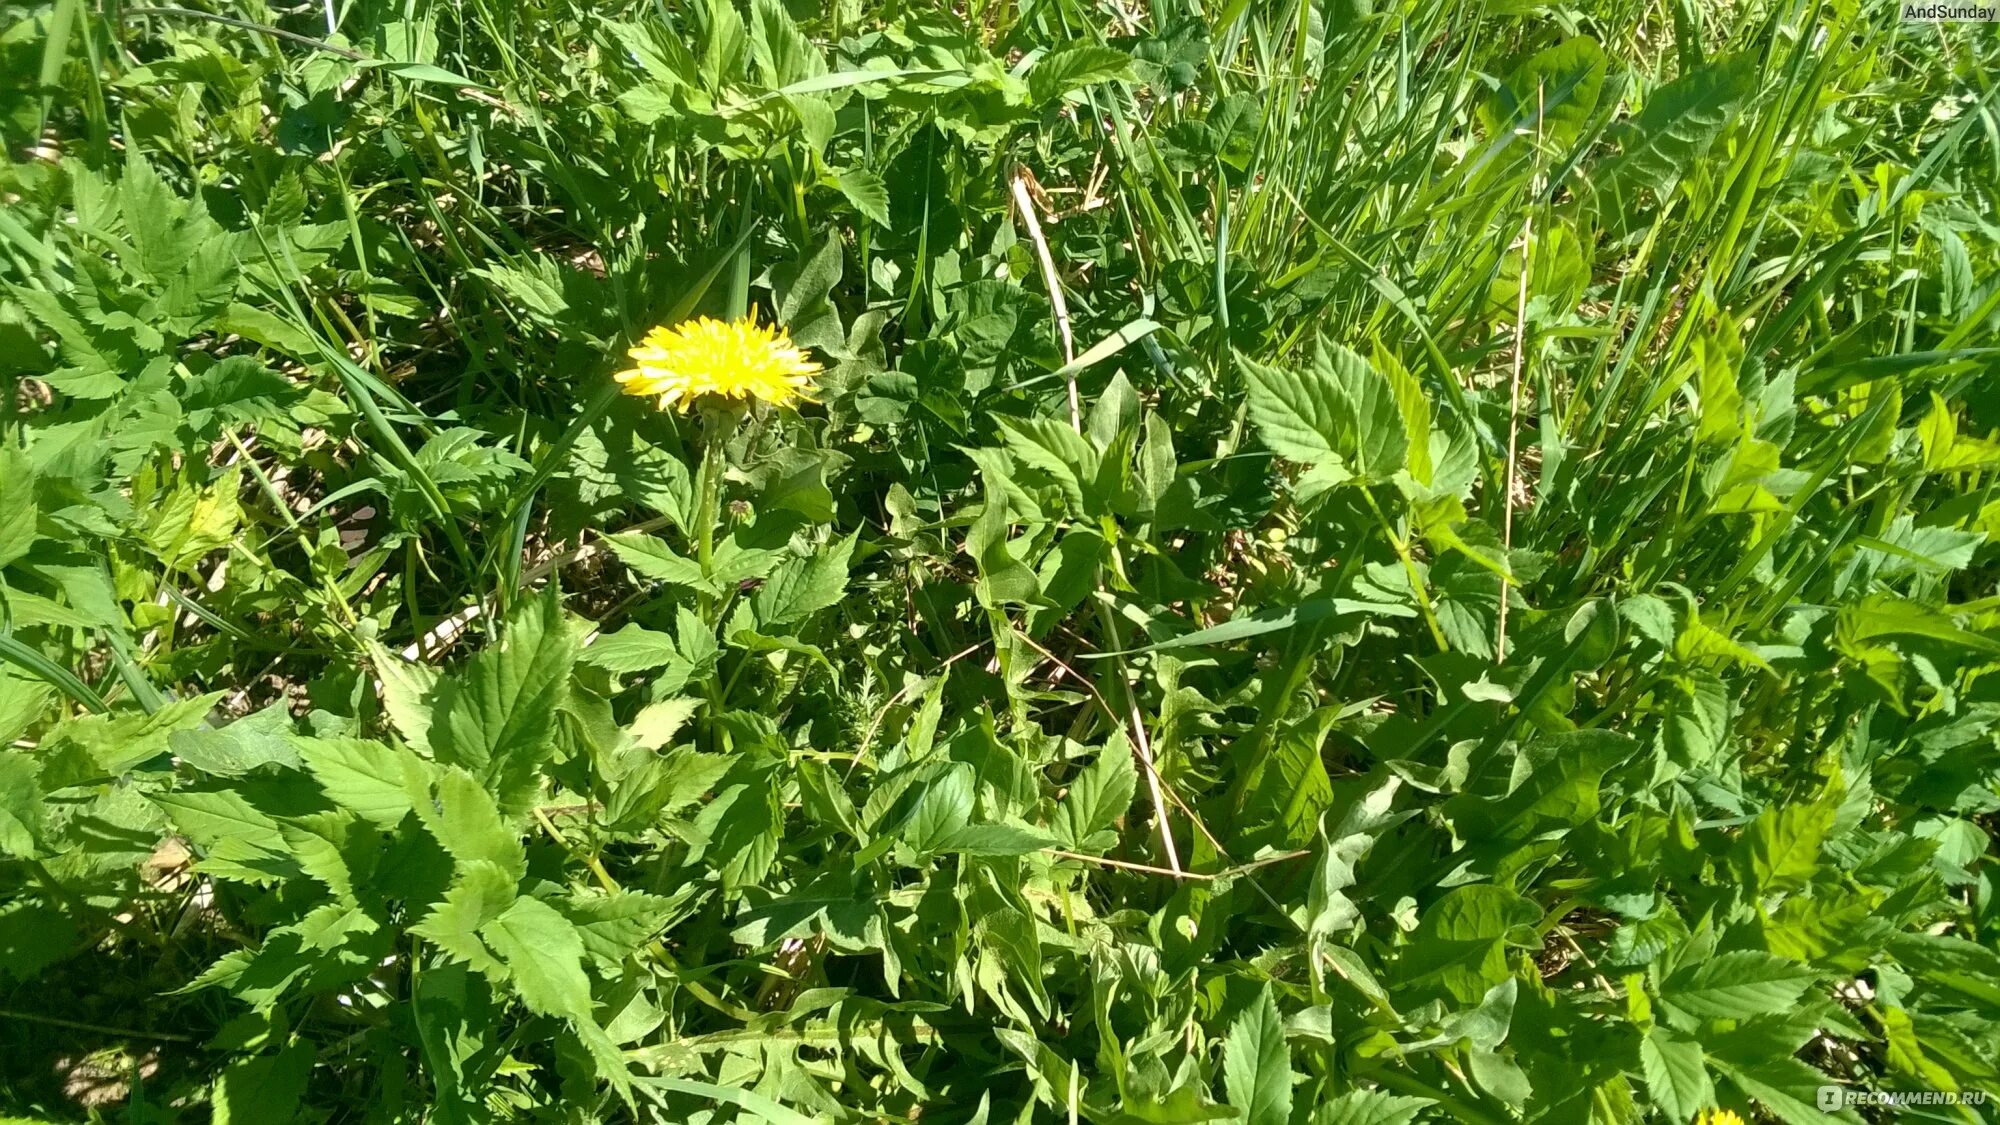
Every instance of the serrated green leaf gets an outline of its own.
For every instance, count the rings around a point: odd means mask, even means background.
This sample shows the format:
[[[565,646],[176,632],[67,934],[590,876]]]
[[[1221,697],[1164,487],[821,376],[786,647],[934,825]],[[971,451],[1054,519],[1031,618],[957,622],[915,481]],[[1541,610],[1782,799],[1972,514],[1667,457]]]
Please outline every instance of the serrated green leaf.
[[[1247,1125],[1286,1125],[1290,1117],[1293,1099],[1290,1057],[1283,1022],[1268,982],[1258,991],[1257,998],[1232,1023],[1223,1049],[1223,1067],[1229,1104],[1239,1110]]]
[[[578,631],[563,615],[553,587],[543,596],[525,600],[509,619],[499,644],[480,652],[458,674],[444,678],[438,686],[429,744],[440,763],[461,766],[494,790],[502,808],[517,814],[533,797],[541,765],[554,753],[552,738],[555,712],[567,693],[569,674],[579,648]]]
[[[416,811],[437,841],[461,864],[479,861],[491,862],[517,881],[526,873],[526,857],[520,835],[505,822],[493,796],[472,775],[457,767],[448,767],[439,772],[434,802],[419,803]]]
[[[1661,1001],[1696,1018],[1741,1019],[1786,1007],[1795,1002],[1816,977],[1810,968],[1758,950],[1739,950],[1718,955],[1677,972],[1661,983]]]
[[[753,597],[751,605],[759,630],[765,632],[799,622],[815,613],[839,603],[846,589],[850,562],[859,535],[851,535],[835,541],[804,560],[791,560],[777,569]]]
[[[1052,826],[1057,836],[1068,849],[1082,851],[1101,850],[1105,846],[1099,836],[1125,814],[1133,800],[1138,780],[1132,753],[1122,733],[1109,739],[1091,764],[1073,779]]]
[[[1700,1043],[1658,1026],[1646,1032],[1640,1040],[1639,1052],[1642,1072],[1653,1102],[1668,1117],[1674,1120],[1692,1120],[1699,1111],[1715,1104],[1715,1095]]]
[[[413,754],[376,741],[348,738],[321,739],[294,736],[292,743],[306,768],[320,784],[329,799],[381,829],[390,830],[415,810],[418,801],[429,802],[431,769]]]
[[[1409,441],[1393,390],[1383,376],[1359,356],[1337,344],[1321,344],[1307,367],[1267,366],[1239,357],[1239,365],[1244,373],[1250,415],[1267,447],[1282,457],[1308,465],[1337,463],[1363,481],[1385,481],[1404,466]]]
[[[1070,43],[1039,59],[1027,74],[1030,99],[1039,104],[1092,84],[1127,77],[1131,68],[1130,57],[1118,49],[1087,43]]]

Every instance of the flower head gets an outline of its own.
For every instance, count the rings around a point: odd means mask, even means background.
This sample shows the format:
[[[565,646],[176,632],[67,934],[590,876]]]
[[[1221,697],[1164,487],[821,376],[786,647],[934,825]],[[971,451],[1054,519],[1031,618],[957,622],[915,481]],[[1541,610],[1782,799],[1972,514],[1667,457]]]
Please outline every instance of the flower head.
[[[1733,1110],[1717,1108],[1708,1108],[1700,1111],[1696,1116],[1694,1125],[1745,1125],[1742,1117]]]
[[[637,366],[614,375],[624,393],[639,397],[658,397],[661,409],[690,410],[694,401],[708,394],[738,400],[756,398],[779,406],[799,397],[809,399],[822,365],[808,358],[781,327],[758,324],[754,311],[739,320],[721,321],[704,316],[670,327],[656,326],[628,353]]]

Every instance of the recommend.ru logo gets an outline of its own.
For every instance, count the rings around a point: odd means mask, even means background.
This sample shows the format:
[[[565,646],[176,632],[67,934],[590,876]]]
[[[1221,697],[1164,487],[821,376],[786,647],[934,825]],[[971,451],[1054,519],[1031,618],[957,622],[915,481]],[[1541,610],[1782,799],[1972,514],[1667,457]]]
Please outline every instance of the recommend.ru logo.
[[[1895,1107],[1928,1106],[1985,1105],[1990,1099],[1983,1091],[1873,1090],[1821,1084],[1816,1091],[1816,1104],[1821,1111],[1830,1113],[1845,1108],[1863,1106]]]

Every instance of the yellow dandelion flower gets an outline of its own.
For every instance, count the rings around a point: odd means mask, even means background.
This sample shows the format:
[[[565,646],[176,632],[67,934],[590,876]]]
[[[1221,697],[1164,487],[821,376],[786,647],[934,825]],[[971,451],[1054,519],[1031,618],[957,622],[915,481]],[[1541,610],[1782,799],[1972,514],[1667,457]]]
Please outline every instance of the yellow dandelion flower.
[[[722,321],[703,316],[672,327],[656,326],[628,353],[637,366],[614,375],[624,393],[637,397],[658,397],[660,408],[688,412],[696,400],[711,395],[737,400],[758,399],[780,406],[796,398],[811,399],[815,377],[823,368],[792,342],[786,330],[774,325],[759,325],[754,312],[738,320]]]
[[[1695,1119],[1694,1125],[1745,1125],[1743,1118],[1733,1110],[1717,1108],[1708,1108],[1700,1111]]]

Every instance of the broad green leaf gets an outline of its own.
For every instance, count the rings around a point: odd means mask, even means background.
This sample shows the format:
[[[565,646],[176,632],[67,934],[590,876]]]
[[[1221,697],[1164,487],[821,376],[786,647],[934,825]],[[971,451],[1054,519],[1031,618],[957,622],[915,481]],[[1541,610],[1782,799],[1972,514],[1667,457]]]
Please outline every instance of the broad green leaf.
[[[517,880],[526,873],[526,858],[520,835],[504,821],[492,795],[469,772],[450,766],[439,773],[434,804],[426,801],[416,808],[420,817],[439,843],[461,864],[477,861],[490,862]]]
[[[1040,59],[1029,69],[1027,77],[1031,100],[1040,104],[1091,84],[1126,77],[1130,72],[1130,58],[1123,52],[1109,47],[1078,42],[1065,45]]]
[[[1341,597],[1311,599],[1288,607],[1262,609],[1236,615],[1228,621],[1132,650],[1136,652],[1151,652],[1223,644],[1290,628],[1297,625],[1348,615],[1394,617],[1416,617],[1417,611],[1409,606],[1395,603],[1364,601]]]
[[[1692,1120],[1699,1111],[1715,1104],[1715,1095],[1700,1043],[1656,1025],[1641,1037],[1639,1045],[1641,1069],[1653,1102],[1668,1117],[1674,1120]]]
[[[1283,730],[1271,743],[1266,755],[1252,768],[1245,785],[1235,826],[1247,849],[1254,851],[1264,847],[1299,848],[1312,842],[1322,814],[1334,800],[1332,784],[1321,755],[1324,726],[1309,719]]]
[[[1660,983],[1661,1001],[1695,1018],[1720,1019],[1740,1019],[1782,1009],[1795,1002],[1816,977],[1810,968],[1758,950],[1740,950],[1721,954],[1685,968]]]
[[[28,552],[36,537],[35,471],[26,454],[10,444],[0,444],[0,567],[4,567]]]
[[[1019,464],[1047,476],[1059,486],[1072,514],[1078,516],[1094,514],[1096,509],[1087,493],[1089,484],[1097,477],[1098,455],[1085,438],[1065,423],[1041,416],[1029,418],[1003,418],[998,421],[1006,451]]]
[[[270,370],[251,356],[229,356],[188,380],[180,398],[188,422],[197,434],[211,438],[223,428],[262,423],[283,423],[287,407],[305,395],[280,373]]]
[[[601,635],[583,648],[578,658],[579,662],[622,674],[643,671],[663,666],[679,658],[680,654],[673,637],[666,633],[645,628],[634,623],[629,623],[616,632]]]
[[[844,268],[844,248],[839,236],[830,231],[810,255],[775,269],[772,280],[777,299],[777,317],[797,346],[817,350],[829,356],[845,355],[846,335],[830,295],[840,284]]]
[[[1136,791],[1138,776],[1130,746],[1121,733],[1109,739],[1090,765],[1076,775],[1060,805],[1052,828],[1068,849],[1080,851],[1102,851],[1110,848],[1111,840],[1106,832],[1129,809]]]
[[[526,600],[510,618],[498,644],[477,654],[464,669],[440,681],[429,742],[439,762],[462,767],[494,789],[504,809],[514,814],[532,799],[540,767],[553,753],[554,712],[567,694],[568,677],[578,650],[578,632],[565,620],[553,587],[543,596]]]
[[[778,568],[754,596],[751,605],[760,632],[794,624],[840,602],[846,589],[850,564],[858,535],[849,535],[822,548],[806,559],[793,559]]]
[[[575,926],[554,907],[533,897],[516,898],[503,912],[480,927],[480,933],[504,967],[516,992],[532,1011],[588,1022],[593,1018],[590,985],[583,966],[584,943]]]
[[[899,834],[918,854],[929,854],[941,850],[968,822],[972,812],[974,796],[974,770],[969,764],[952,761],[918,784],[911,794],[913,801],[907,818],[902,821]]]
[[[288,709],[279,703],[220,727],[194,727],[175,731],[167,740],[173,753],[184,763],[204,773],[221,776],[240,776],[267,765],[297,769],[302,762],[289,740],[292,722]]]
[[[307,1042],[299,1041],[272,1055],[262,1055],[233,1063],[221,1071],[215,1084],[212,1119],[215,1125],[256,1125],[295,1118],[300,1098],[305,1092],[314,1064],[313,1049]]]
[[[184,570],[209,553],[234,541],[243,514],[238,500],[241,472],[233,466],[208,484],[198,484],[191,472],[164,484],[164,495],[154,496],[145,516],[144,542],[170,570]]]
[[[1248,411],[1267,447],[1282,457],[1308,465],[1337,463],[1362,481],[1386,481],[1404,467],[1409,444],[1400,409],[1388,381],[1361,357],[1338,344],[1318,344],[1311,363],[1303,368],[1267,366],[1239,357],[1248,396]]]
[[[1259,990],[1256,1000],[1233,1020],[1224,1047],[1223,1067],[1229,1104],[1241,1112],[1246,1125],[1285,1125],[1289,1121],[1293,1100],[1290,1056],[1282,1020],[1268,982]]]
[[[685,884],[670,897],[630,891],[611,894],[591,892],[577,893],[555,904],[575,927],[588,955],[607,971],[614,970],[646,941],[681,915],[693,909],[689,902],[697,893],[696,886]]]
[[[403,659],[400,655],[379,644],[372,644],[367,651],[381,683],[384,708],[392,724],[405,743],[422,755],[431,756],[430,731],[435,721],[433,702],[440,677],[435,668]]]
[[[1746,829],[1742,838],[1745,875],[1760,893],[1767,894],[1801,888],[1817,870],[1820,850],[1830,828],[1835,811],[1835,804],[1820,800],[1807,803],[1796,803],[1763,811]]]
[[[1476,1004],[1483,1000],[1490,989],[1507,978],[1506,942],[1511,933],[1538,920],[1540,912],[1533,903],[1506,888],[1489,884],[1472,884],[1451,889],[1424,912],[1404,960],[1405,973],[1414,984],[1438,983],[1462,1004]]]
[[[491,976],[505,971],[479,936],[480,929],[504,915],[517,899],[517,878],[498,864],[481,859],[459,863],[456,876],[444,896],[420,921],[410,927],[410,932],[434,943],[448,955],[471,964],[473,968]]]
[[[41,766],[28,754],[0,751],[0,854],[21,858],[33,857],[37,850],[36,842],[43,816],[44,797],[37,777]]]
[[[416,808],[416,802],[430,800],[430,768],[412,753],[377,741],[348,738],[308,738],[295,736],[292,741],[300,759],[319,783],[329,799],[381,829],[391,830]]]
[[[1654,90],[1645,100],[1639,116],[1619,135],[1623,153],[1612,163],[1614,192],[1628,185],[1642,185],[1663,196],[1704,156],[1734,118],[1739,108],[1756,90],[1761,67],[1756,52],[1744,52],[1719,58]]]
[[[835,185],[863,217],[876,224],[886,226],[889,221],[889,194],[885,183],[879,175],[866,169],[856,168],[835,172]]]
[[[1538,138],[1559,152],[1575,140],[1595,110],[1609,61],[1597,41],[1579,36],[1538,52],[1521,65],[1494,94],[1482,113],[1490,130],[1499,135],[1513,134],[1526,138]]]
[[[1312,1125],[1407,1125],[1429,1106],[1436,1104],[1433,1100],[1415,1096],[1390,1094],[1375,1090],[1353,1090],[1320,1104],[1311,1119]]]
[[[628,567],[641,576],[701,591],[717,592],[715,585],[705,578],[698,563],[677,553],[656,537],[634,534],[606,536],[605,541]]]

